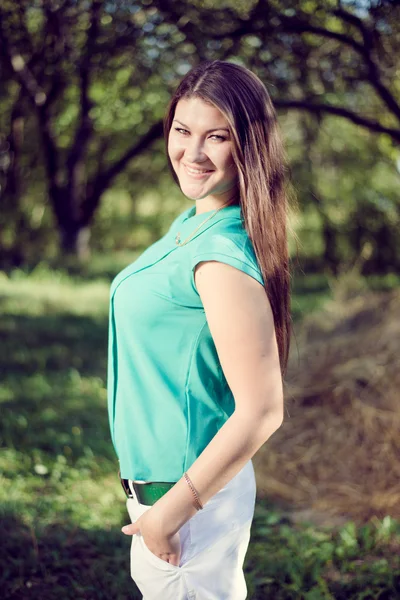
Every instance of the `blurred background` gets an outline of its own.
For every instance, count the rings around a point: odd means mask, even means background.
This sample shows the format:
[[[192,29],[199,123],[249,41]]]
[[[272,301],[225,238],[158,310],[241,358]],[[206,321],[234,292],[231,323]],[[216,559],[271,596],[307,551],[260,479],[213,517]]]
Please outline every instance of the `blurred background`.
[[[253,70],[265,84],[277,110],[289,160],[292,185],[298,201],[289,218],[299,241],[291,238],[293,339],[285,388],[286,412],[284,424],[254,457],[258,494],[252,536],[244,565],[250,599],[400,599],[400,390],[400,4],[394,0],[195,0],[189,3],[183,0],[2,0],[0,7],[0,369],[1,450],[0,457],[0,585],[2,599],[121,599],[142,597],[129,577],[129,539],[119,532],[128,519],[108,429],[106,406],[107,321],[109,285],[114,275],[166,232],[174,218],[193,203],[179,191],[168,171],[162,129],[164,110],[181,77],[203,59],[234,61]]]

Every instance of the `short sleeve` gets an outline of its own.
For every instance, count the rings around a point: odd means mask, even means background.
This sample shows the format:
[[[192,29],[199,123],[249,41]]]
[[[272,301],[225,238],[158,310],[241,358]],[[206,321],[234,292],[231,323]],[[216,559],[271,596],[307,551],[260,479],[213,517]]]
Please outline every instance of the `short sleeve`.
[[[193,248],[191,258],[191,272],[192,284],[195,290],[194,271],[195,266],[202,261],[214,260],[228,264],[244,272],[254,278],[263,286],[264,283],[260,268],[257,262],[250,240],[241,236],[240,239],[234,239],[218,233],[210,235],[205,235],[202,243],[198,244]]]

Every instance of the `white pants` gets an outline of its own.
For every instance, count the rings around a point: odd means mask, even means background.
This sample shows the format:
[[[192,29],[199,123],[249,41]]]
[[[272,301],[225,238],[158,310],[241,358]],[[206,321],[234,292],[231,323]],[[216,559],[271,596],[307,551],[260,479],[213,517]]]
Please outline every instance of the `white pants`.
[[[256,482],[251,459],[236,476],[223,488],[218,492],[190,519],[179,530],[181,545],[181,556],[179,566],[166,562],[148,549],[140,533],[133,535],[130,554],[131,576],[143,595],[143,600],[245,600],[247,596],[247,588],[243,571],[243,564],[250,538],[250,530],[254,512],[256,492]],[[127,508],[131,521],[135,521],[151,507],[139,503],[133,489],[134,498],[127,498]]]

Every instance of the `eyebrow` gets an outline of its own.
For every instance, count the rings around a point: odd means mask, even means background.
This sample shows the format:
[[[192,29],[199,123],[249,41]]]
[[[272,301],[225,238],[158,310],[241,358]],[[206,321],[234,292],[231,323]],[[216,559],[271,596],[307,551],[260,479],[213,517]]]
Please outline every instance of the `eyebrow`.
[[[205,133],[210,133],[214,131],[221,131],[219,130],[227,131],[229,134],[230,130],[228,128],[222,127],[217,127],[217,128],[205,131],[207,132]],[[176,119],[173,120],[176,121],[182,125],[184,127],[188,129],[189,129],[189,127],[183,123]]]

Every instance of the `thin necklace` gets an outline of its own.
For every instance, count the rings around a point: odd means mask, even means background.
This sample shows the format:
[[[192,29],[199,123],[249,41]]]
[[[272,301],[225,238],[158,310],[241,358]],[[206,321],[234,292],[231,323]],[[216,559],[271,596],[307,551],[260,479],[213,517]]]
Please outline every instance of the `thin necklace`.
[[[180,232],[178,232],[175,238],[175,241],[178,246],[182,246],[186,244],[200,228],[200,227],[210,219],[216,215],[220,210],[228,205],[233,201],[234,197],[233,197],[225,204],[220,207],[203,221],[196,228],[183,242],[180,242]]]

